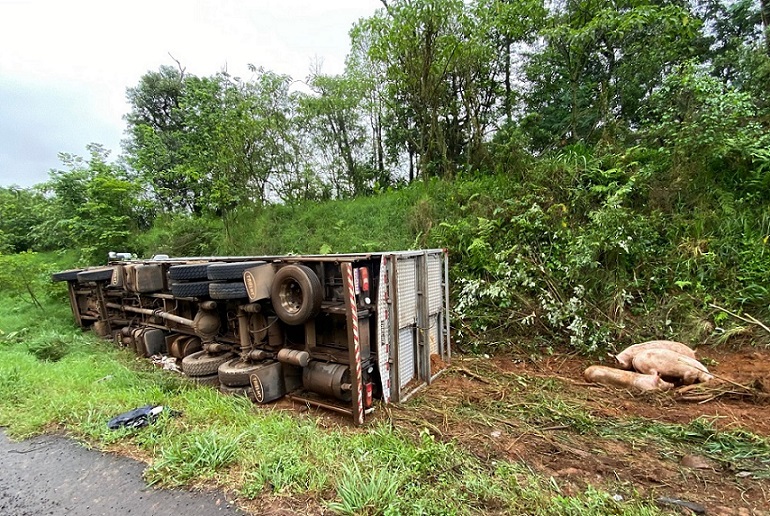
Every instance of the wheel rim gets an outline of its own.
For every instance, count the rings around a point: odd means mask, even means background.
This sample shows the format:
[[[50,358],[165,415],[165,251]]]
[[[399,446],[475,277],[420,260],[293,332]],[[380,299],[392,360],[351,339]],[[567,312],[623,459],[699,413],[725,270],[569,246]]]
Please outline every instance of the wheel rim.
[[[288,313],[292,315],[298,314],[302,306],[304,297],[301,286],[295,280],[289,280],[283,284],[279,294],[280,303],[282,308]]]

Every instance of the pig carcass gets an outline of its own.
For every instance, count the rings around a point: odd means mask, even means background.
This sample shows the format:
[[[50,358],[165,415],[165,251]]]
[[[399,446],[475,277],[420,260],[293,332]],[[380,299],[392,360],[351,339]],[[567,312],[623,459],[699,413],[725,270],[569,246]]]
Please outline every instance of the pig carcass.
[[[656,374],[641,374],[636,372],[623,370],[604,366],[590,366],[584,372],[584,377],[587,381],[600,384],[619,388],[641,390],[639,391],[667,390],[673,388],[673,384],[664,381]]]
[[[633,366],[636,371],[646,374],[657,374],[662,377],[681,380],[685,384],[691,384],[697,382],[707,382],[714,378],[704,365],[690,356],[686,356],[669,349],[646,349],[637,353],[633,360]]]
[[[663,340],[654,340],[630,346],[617,355],[616,358],[621,368],[626,369],[632,369],[632,364],[635,356],[641,351],[651,349],[663,349],[673,351],[690,358],[695,359],[695,352],[685,344],[673,341]]]

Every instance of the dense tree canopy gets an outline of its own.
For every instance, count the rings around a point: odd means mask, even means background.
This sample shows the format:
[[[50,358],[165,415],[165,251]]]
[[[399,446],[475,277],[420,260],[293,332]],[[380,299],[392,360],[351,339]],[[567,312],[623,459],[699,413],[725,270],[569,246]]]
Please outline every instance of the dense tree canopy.
[[[575,144],[621,146],[639,144],[650,134],[645,125],[669,78],[690,66],[744,95],[758,109],[751,117],[765,129],[767,125],[770,43],[767,2],[712,0],[663,2],[652,0],[565,0],[560,2],[489,0],[386,1],[374,16],[359,21],[351,30],[351,48],[345,73],[331,77],[316,68],[305,81],[308,88],[293,88],[291,78],[253,67],[250,79],[231,78],[226,72],[199,79],[180,68],[166,67],[146,73],[127,95],[133,109],[127,116],[126,156],[163,209],[225,215],[246,201],[255,204],[367,194],[401,181],[433,177],[451,178],[462,172],[499,169],[493,142],[496,138],[517,139],[516,146],[535,155]]]

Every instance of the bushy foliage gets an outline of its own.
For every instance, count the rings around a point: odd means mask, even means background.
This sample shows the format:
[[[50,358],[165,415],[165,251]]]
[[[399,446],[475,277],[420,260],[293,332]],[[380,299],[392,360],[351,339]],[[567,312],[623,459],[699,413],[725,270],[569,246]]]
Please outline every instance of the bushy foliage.
[[[72,336],[54,331],[46,331],[38,334],[27,343],[27,348],[30,353],[35,356],[38,360],[52,362],[57,362],[66,356],[70,350],[71,346]]]
[[[49,181],[40,186],[41,190],[51,197],[45,205],[41,222],[33,228],[40,249],[76,249],[83,258],[92,263],[103,263],[109,251],[114,251],[124,247],[132,234],[145,227],[152,213],[152,207],[142,199],[143,188],[129,172],[119,165],[108,162],[109,152],[97,145],[88,145],[90,156],[88,161],[76,155],[61,154],[60,158],[67,169],[51,171]]]
[[[0,291],[3,295],[35,306],[42,309],[40,299],[43,295],[51,293],[57,290],[50,284],[50,274],[55,266],[38,257],[37,253],[29,251],[13,254],[0,254]]]
[[[709,319],[707,303],[716,301],[766,314],[768,255],[767,249],[768,217],[749,204],[723,200],[728,216],[709,203],[681,207],[681,211],[665,210],[652,201],[659,181],[658,172],[665,162],[659,153],[640,147],[618,154],[606,152],[595,157],[582,146],[541,160],[523,184],[510,184],[504,176],[478,178],[457,185],[452,199],[459,207],[459,218],[442,222],[432,238],[437,244],[447,246],[452,254],[457,317],[464,323],[457,326],[460,342],[475,343],[485,340],[502,348],[518,342],[540,343],[541,348],[564,344],[583,352],[594,352],[649,338],[676,337],[686,341],[703,336],[687,334],[686,318],[694,316]]]

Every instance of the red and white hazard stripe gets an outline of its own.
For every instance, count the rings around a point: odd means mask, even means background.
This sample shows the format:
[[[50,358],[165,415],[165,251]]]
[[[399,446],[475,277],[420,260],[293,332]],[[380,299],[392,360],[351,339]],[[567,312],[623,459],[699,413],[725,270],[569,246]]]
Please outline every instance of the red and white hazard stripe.
[[[348,263],[342,265],[344,266],[346,276],[347,274],[349,313],[352,313],[351,320],[355,360],[356,373],[354,379],[356,383],[355,387],[358,393],[357,400],[357,405],[356,422],[362,425],[364,418],[363,393],[360,338],[359,333],[356,296],[352,265]]]

